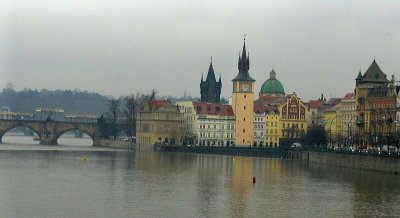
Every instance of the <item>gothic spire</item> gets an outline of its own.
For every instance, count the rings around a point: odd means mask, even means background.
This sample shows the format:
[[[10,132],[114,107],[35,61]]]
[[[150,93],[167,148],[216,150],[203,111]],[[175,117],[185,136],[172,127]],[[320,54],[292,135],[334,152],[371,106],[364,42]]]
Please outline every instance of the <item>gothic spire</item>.
[[[246,49],[245,38],[244,41],[243,48],[241,56],[239,54],[239,58],[238,65],[239,72],[246,72],[244,73],[248,72],[249,68],[249,57],[247,55]]]
[[[215,75],[212,62],[212,56],[211,59],[210,64],[206,80],[209,83],[215,83],[216,81]]]
[[[246,49],[245,38],[244,40],[243,49],[241,55],[239,52],[238,68],[239,72],[237,76],[232,80],[234,81],[255,81],[254,79],[249,76],[249,53],[247,53]]]

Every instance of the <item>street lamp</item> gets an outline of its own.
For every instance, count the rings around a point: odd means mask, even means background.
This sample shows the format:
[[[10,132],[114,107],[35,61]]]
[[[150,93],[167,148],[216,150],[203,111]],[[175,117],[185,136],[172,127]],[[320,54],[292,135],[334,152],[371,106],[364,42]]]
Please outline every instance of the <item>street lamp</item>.
[[[347,133],[348,137],[348,141],[349,143],[351,137],[350,134],[351,136],[351,132],[350,123],[352,122],[353,118],[357,118],[357,116],[352,115],[351,119],[350,120],[347,124],[348,128],[348,135]]]
[[[333,120],[337,118],[337,116],[335,116],[335,117],[327,119],[328,120],[324,120],[325,123],[324,128],[325,129],[327,128],[325,128],[327,123],[331,120],[329,131],[330,139],[331,146],[332,144],[332,139],[331,135],[332,135],[331,131],[331,127],[333,122]]]

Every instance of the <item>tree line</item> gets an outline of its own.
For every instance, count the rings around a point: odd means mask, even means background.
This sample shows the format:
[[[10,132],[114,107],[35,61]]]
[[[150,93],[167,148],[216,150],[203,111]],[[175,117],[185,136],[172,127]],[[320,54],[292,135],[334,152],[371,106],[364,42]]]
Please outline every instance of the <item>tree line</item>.
[[[71,114],[100,115],[107,111],[107,104],[109,97],[98,94],[93,92],[81,91],[77,89],[73,90],[53,90],[55,91],[44,89],[40,90],[24,89],[21,91],[15,91],[13,84],[9,83],[0,93],[0,108],[5,106],[13,112],[21,112],[34,113],[36,108],[62,108],[66,113]]]

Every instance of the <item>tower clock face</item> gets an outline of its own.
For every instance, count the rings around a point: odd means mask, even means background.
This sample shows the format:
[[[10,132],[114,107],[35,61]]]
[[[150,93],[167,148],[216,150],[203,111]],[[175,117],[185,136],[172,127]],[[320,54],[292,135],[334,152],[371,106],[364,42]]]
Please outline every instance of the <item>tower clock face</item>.
[[[246,84],[243,84],[242,86],[242,90],[245,92],[247,92],[249,88],[250,87]]]

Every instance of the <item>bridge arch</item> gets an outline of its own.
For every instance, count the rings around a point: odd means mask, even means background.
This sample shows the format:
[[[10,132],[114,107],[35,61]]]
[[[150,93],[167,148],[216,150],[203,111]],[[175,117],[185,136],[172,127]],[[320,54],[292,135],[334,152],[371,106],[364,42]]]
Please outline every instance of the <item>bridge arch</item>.
[[[55,136],[55,140],[57,143],[58,145],[58,141],[61,136],[66,133],[70,131],[72,131],[77,130],[82,132],[88,135],[92,141],[92,145],[90,146],[93,146],[95,142],[95,133],[94,133],[83,128],[75,127],[68,127],[70,128],[66,128],[61,131],[58,131]]]
[[[3,137],[6,133],[15,128],[22,127],[28,128],[32,130],[33,132],[37,134],[40,139],[41,139],[41,133],[39,128],[35,126],[32,126],[26,123],[9,123],[9,125],[3,126],[0,129],[0,143],[4,142],[3,141]]]

